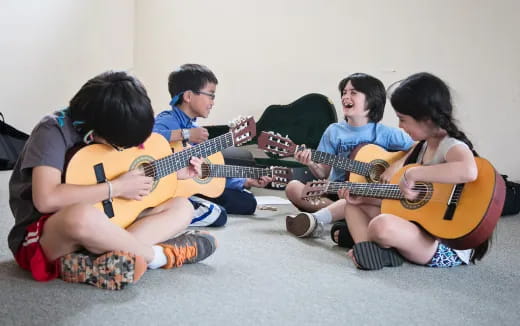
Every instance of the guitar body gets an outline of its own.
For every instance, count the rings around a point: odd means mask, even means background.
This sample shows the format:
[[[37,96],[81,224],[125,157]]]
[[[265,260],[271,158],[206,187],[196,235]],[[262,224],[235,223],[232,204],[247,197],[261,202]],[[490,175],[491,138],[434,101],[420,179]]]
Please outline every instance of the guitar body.
[[[215,198],[221,195],[225,188],[226,178],[205,177],[204,176],[200,177],[197,176],[191,179],[178,180],[176,191],[174,197],[189,197],[195,194],[201,194],[207,197]],[[218,152],[203,159],[205,164],[224,164],[224,158],[221,152]],[[175,142],[170,144],[174,152],[178,152],[188,148],[183,146],[182,142]]]
[[[433,190],[431,194],[412,202],[404,200],[383,199],[381,208],[381,212],[395,215],[416,223],[423,227],[426,231],[439,239],[454,249],[467,249],[476,247],[490,237],[500,217],[505,197],[505,184],[502,178],[488,161],[479,157],[475,157],[478,169],[478,178],[473,182],[464,184],[459,197],[456,207],[452,214],[447,213],[447,204],[454,191],[454,185],[450,184],[430,183],[419,183]],[[416,165],[416,164],[406,166],[393,176],[391,183],[398,184],[401,177],[407,169]]]
[[[364,176],[358,174],[346,172],[348,181],[361,183],[368,182],[370,183],[379,182],[379,177],[391,164],[405,156],[407,152],[403,151],[393,152],[388,151],[378,145],[372,144],[362,144],[354,149],[350,155],[350,159],[366,163],[372,164],[373,166],[368,175]]]
[[[172,154],[169,144],[164,137],[156,133],[152,133],[142,146],[129,148],[119,152],[107,144],[94,144],[83,147],[70,160],[67,167],[65,180],[67,184],[86,185],[98,184],[94,167],[101,163],[107,180],[112,180],[125,173],[138,167],[150,170],[145,168],[147,164],[155,160]],[[156,206],[173,197],[177,184],[176,174],[172,173],[154,182],[152,191],[140,201],[130,200],[119,198],[113,198],[112,204],[114,215],[110,221],[124,228],[131,224],[144,209]],[[102,203],[96,203],[95,207],[104,212]],[[154,171],[148,171],[147,175],[152,176]]]

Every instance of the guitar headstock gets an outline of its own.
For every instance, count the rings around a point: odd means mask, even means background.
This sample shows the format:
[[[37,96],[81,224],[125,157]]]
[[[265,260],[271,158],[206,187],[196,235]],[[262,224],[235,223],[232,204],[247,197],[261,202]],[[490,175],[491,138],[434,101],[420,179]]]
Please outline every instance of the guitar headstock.
[[[290,180],[292,180],[293,173],[291,168],[274,166],[271,166],[272,179],[271,186],[274,188],[284,188]]]
[[[302,192],[301,198],[315,205],[319,204],[322,200],[322,196],[327,193],[327,191],[330,181],[328,180],[317,180],[306,183]]]
[[[273,132],[267,132],[263,131],[259,136],[257,140],[259,148],[271,153],[276,154],[281,157],[286,157],[294,155],[298,146],[290,138],[281,136],[280,134],[276,134]]]
[[[233,137],[234,146],[239,146],[253,139],[256,135],[256,123],[253,117],[249,116],[250,117],[240,117],[236,119],[229,123],[230,131]]]

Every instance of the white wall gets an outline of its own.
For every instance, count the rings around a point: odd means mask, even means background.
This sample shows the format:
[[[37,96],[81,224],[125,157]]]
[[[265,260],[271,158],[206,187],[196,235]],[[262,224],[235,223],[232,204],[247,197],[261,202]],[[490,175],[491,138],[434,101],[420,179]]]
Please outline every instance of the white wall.
[[[113,69],[128,69],[133,67],[134,27],[134,2],[123,0],[44,0],[0,0],[0,90],[1,110],[8,122],[20,129],[29,132],[36,123],[44,114],[67,106],[70,99],[88,79],[106,70]]]
[[[456,115],[481,154],[491,160],[499,171],[520,179],[519,129],[520,75],[520,24],[516,18],[520,3],[514,0],[391,0],[321,0],[221,0],[217,1],[129,0],[51,0],[41,1],[0,0],[0,90],[1,110],[9,122],[28,133],[44,113],[66,106],[72,96],[87,79],[107,69],[130,69],[147,85],[156,113],[168,107],[169,96],[167,90],[167,76],[171,70],[186,62],[204,63],[213,69],[220,81],[215,110],[205,124],[225,123],[239,113],[254,115],[257,119],[269,104],[287,104],[310,91],[328,95],[340,110],[337,83],[346,75],[359,71],[373,74],[387,84],[417,71],[430,71],[445,79],[453,89]],[[394,113],[389,105],[383,122],[396,126]]]
[[[239,113],[259,116],[269,104],[287,104],[310,91],[322,93],[332,98],[340,114],[338,81],[349,74],[360,71],[379,77],[386,85],[419,71],[429,71],[443,78],[453,89],[456,116],[481,155],[490,159],[498,170],[520,180],[520,129],[517,125],[520,118],[520,36],[517,15],[520,10],[520,2],[513,0],[434,0],[373,0],[369,1],[347,0],[250,0],[190,1],[136,0],[135,70],[147,86],[156,111],[164,110],[168,105],[167,76],[171,70],[186,62],[207,64],[217,75],[219,82],[215,109],[205,124],[224,123]],[[383,122],[392,125],[398,124],[389,104]]]

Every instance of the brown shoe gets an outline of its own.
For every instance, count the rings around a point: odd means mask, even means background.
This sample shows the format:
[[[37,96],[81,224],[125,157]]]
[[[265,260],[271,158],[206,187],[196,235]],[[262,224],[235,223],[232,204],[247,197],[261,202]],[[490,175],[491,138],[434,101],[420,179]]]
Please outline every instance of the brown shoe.
[[[323,224],[316,219],[311,213],[302,212],[296,215],[290,215],[286,216],[286,228],[288,232],[300,238],[305,238],[309,237],[314,238],[318,238],[322,237],[324,228]]]

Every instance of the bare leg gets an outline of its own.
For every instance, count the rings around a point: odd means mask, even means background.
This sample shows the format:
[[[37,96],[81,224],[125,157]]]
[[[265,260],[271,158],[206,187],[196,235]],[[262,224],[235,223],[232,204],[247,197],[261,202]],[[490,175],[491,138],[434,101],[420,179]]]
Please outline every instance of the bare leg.
[[[193,214],[193,210],[186,199],[180,199],[174,198],[153,209],[144,217],[136,222],[126,230],[110,222],[102,212],[90,205],[79,204],[68,207],[58,212],[48,219],[45,224],[40,243],[48,259],[53,260],[79,249],[84,248],[93,253],[103,253],[108,251],[119,250],[129,252],[141,256],[149,263],[154,257],[152,245],[170,238],[184,229],[190,222]]]
[[[321,208],[326,207],[333,203],[333,201],[329,199],[324,197],[320,203],[316,204],[311,203],[301,198],[303,189],[304,188],[304,184],[296,180],[292,180],[294,181],[289,182],[285,190],[286,196],[299,210],[307,212],[315,212]]]
[[[170,239],[179,233],[185,230],[192,221],[194,214],[194,208],[187,198],[176,197],[178,198],[173,198],[154,208],[149,211],[126,229],[135,236],[141,242],[150,246]]]
[[[351,235],[355,243],[366,241],[368,241],[368,229],[369,223],[372,218],[380,213],[380,207],[372,205],[359,205],[345,204],[345,211],[344,215]],[[339,231],[334,233],[334,237],[338,242],[338,237]]]
[[[401,255],[412,262],[423,265],[429,262],[437,249],[438,241],[428,234],[417,225],[397,216],[389,214],[381,214],[372,219],[368,226],[368,241],[373,241],[384,247],[392,247],[398,250]]]

